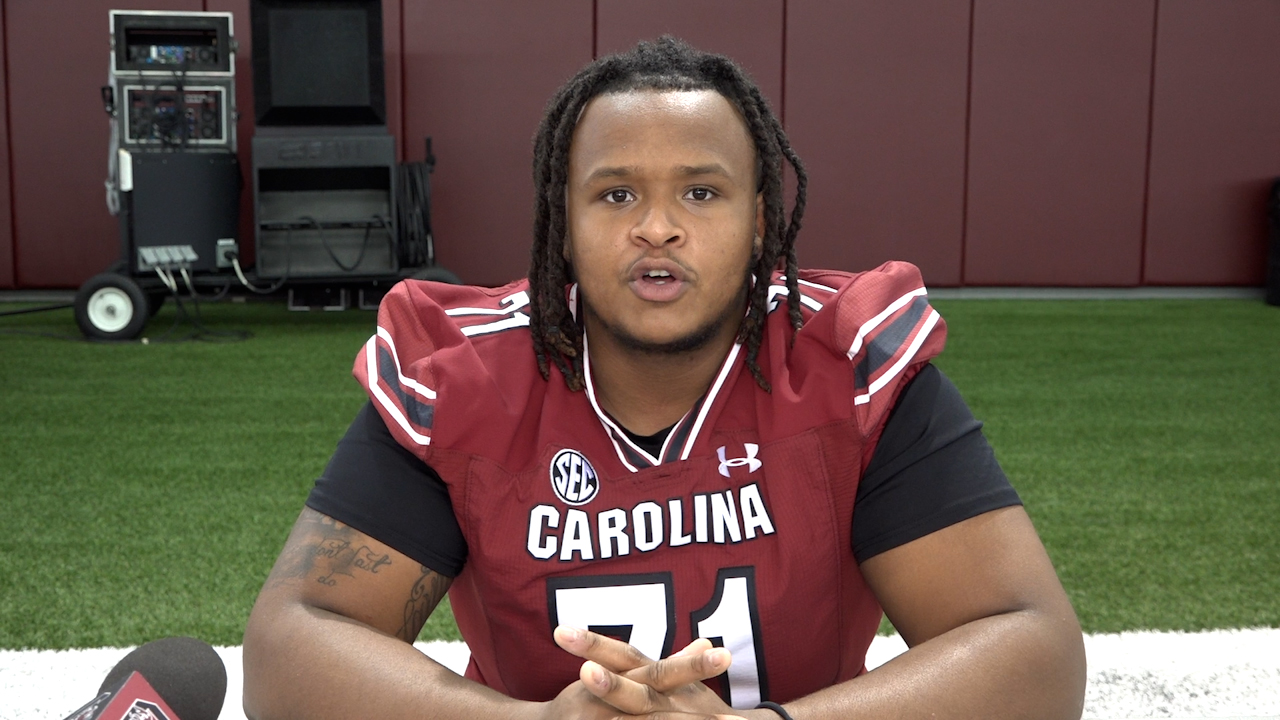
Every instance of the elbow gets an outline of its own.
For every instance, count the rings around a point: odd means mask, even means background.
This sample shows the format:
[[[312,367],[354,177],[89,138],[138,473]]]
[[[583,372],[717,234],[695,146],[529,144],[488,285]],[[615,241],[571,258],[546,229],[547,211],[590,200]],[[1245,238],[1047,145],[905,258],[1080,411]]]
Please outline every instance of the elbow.
[[[290,656],[289,639],[292,634],[288,626],[289,613],[283,604],[270,602],[268,598],[260,597],[252,611],[244,633],[242,654],[244,675],[242,705],[247,720],[269,720],[286,717],[288,700],[281,695],[289,685],[284,676],[287,671],[284,659]]]
[[[1075,613],[1068,605],[1064,611],[1037,613],[1035,620],[1041,641],[1033,645],[1033,652],[1041,661],[1028,663],[1028,667],[1038,668],[1039,679],[1030,687],[1038,687],[1036,707],[1027,717],[1079,720],[1083,714],[1087,677],[1087,665],[1083,634]]]

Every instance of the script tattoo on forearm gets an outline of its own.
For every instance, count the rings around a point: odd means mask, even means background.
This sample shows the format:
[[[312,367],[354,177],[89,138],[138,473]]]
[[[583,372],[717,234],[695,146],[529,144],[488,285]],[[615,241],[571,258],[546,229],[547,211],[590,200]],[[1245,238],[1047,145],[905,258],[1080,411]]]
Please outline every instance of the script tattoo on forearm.
[[[410,597],[405,606],[403,616],[404,622],[397,634],[404,641],[412,643],[416,638],[426,620],[445,594],[452,580],[435,572],[425,566],[421,566],[422,574],[411,590]]]
[[[367,545],[352,547],[358,533],[345,525],[308,508],[304,510],[299,522],[300,529],[304,529],[300,541],[288,543],[267,583],[273,586],[288,580],[306,579],[318,568],[324,573],[315,579],[321,584],[332,587],[337,584],[337,576],[355,577],[356,570],[377,575],[380,568],[391,564],[390,554],[373,552]]]

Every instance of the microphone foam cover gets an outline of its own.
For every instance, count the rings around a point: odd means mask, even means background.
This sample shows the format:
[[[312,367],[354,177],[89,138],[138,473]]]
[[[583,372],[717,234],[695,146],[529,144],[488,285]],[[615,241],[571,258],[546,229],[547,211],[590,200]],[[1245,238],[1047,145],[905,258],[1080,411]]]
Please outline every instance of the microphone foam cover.
[[[138,671],[173,710],[180,720],[216,720],[221,712],[226,692],[227,678],[225,667],[221,659],[210,645],[200,640],[187,637],[169,637],[146,643],[129,653],[109,672],[98,693],[113,691],[123,683],[130,673]]]

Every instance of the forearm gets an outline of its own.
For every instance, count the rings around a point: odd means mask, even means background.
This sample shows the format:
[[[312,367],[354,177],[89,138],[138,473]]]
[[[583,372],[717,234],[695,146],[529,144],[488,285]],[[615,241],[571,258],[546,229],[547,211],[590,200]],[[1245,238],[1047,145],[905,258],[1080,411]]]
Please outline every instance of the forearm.
[[[819,720],[827,718],[874,718],[878,720],[921,718],[944,720],[951,718],[1074,720],[1081,716],[1086,672],[1082,636],[1074,614],[1018,611],[988,617],[962,625],[917,646],[874,671],[785,705],[795,720]]]
[[[353,717],[462,719],[529,717],[537,705],[519,702],[455,674],[403,641],[345,617],[320,609],[297,604],[253,615],[246,631],[244,650],[244,707],[246,716],[254,720],[349,718]]]

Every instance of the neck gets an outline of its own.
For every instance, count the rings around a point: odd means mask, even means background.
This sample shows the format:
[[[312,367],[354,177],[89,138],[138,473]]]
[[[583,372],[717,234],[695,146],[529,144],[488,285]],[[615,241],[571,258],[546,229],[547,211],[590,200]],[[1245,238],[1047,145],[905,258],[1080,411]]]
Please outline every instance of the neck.
[[[711,386],[736,338],[736,327],[728,327],[729,332],[721,332],[705,345],[687,353],[639,353],[622,345],[608,331],[597,327],[588,316],[585,330],[589,339],[590,367],[596,398],[604,410],[631,432],[641,435],[651,435],[678,422]]]

